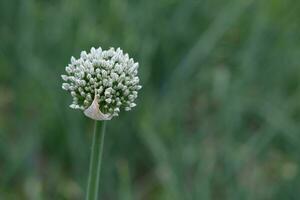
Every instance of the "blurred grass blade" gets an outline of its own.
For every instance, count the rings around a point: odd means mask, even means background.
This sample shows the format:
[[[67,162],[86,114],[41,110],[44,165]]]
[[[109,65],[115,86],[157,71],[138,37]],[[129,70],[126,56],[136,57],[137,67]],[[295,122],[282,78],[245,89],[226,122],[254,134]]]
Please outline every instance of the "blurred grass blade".
[[[251,4],[254,0],[236,0],[229,3],[220,13],[215,20],[205,32],[199,37],[198,41],[196,41],[194,45],[189,51],[179,64],[174,70],[172,74],[170,75],[170,79],[166,81],[165,89],[171,88],[173,92],[177,86],[176,82],[185,82],[192,75],[196,68],[210,53],[213,50],[217,43],[222,37],[232,26],[235,22],[239,20],[240,17],[243,13]],[[165,97],[168,94],[166,90]]]

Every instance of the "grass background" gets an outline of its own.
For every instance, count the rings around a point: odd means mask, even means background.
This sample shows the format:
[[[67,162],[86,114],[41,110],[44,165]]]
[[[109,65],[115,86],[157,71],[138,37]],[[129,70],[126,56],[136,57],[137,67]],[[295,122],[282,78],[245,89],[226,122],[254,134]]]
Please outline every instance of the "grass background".
[[[61,89],[61,75],[71,56],[78,57],[81,50],[100,46],[104,48],[121,47],[140,63],[140,75],[143,87],[139,94],[138,105],[132,112],[124,112],[117,118],[109,122],[104,154],[104,163],[101,176],[101,200],[140,200],[236,200],[276,200],[300,198],[300,58],[300,2],[296,0],[138,0],[51,0],[0,0],[0,199],[7,200],[68,200],[84,199],[87,179],[92,126],[92,122],[80,112],[68,109],[72,97]]]

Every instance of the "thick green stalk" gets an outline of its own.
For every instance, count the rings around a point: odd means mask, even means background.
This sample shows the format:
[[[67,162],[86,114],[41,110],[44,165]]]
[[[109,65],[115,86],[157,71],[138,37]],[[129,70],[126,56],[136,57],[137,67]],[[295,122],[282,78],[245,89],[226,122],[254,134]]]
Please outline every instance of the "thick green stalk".
[[[89,173],[87,191],[86,200],[98,200],[98,196],[99,184],[100,176],[101,164],[103,148],[104,144],[105,134],[106,122],[104,121],[100,124],[102,125],[101,132],[97,133],[97,121],[95,121],[94,128],[93,139],[91,152],[90,163]]]

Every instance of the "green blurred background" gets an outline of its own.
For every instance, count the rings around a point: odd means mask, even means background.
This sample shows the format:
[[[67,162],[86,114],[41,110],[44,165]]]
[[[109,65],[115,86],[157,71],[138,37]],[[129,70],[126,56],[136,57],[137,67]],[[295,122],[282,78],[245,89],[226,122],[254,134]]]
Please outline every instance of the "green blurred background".
[[[85,196],[93,122],[84,116],[81,112],[70,109],[71,96],[61,89],[62,81],[60,77],[73,54],[77,58],[81,51],[100,46],[105,49],[120,46],[140,63],[139,73],[143,87],[139,94],[138,105],[132,112],[122,112],[120,116],[108,123],[101,180],[101,200],[120,200],[265,200],[300,199],[300,4],[298,0],[106,0],[99,1],[68,0],[0,0],[0,200],[82,200]]]

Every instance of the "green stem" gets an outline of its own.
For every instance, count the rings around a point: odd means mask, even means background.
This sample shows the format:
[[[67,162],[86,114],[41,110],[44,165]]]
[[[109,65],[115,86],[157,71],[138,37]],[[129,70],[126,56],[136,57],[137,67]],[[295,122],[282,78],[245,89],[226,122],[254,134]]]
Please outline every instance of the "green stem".
[[[102,155],[104,143],[105,133],[106,123],[104,120],[102,123],[101,134],[97,132],[97,121],[95,121],[94,125],[94,129],[92,147],[91,151],[90,164],[88,182],[86,200],[98,200],[98,195],[99,185],[100,175],[101,165]]]

